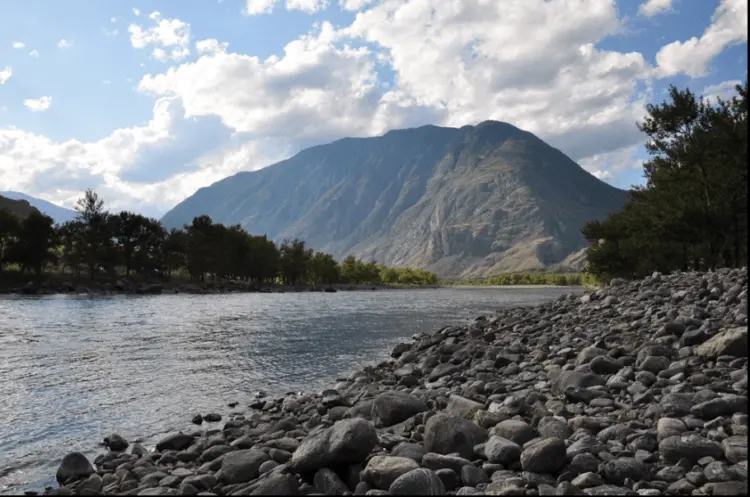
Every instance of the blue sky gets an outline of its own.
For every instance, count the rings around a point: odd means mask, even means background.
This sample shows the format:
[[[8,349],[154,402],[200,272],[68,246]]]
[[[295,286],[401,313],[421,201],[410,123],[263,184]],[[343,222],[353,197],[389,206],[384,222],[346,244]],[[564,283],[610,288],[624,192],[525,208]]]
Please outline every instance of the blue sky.
[[[197,189],[238,171],[261,168],[308,146],[346,136],[373,136],[391,129],[428,124],[459,126],[496,118],[529,130],[561,149],[600,178],[622,188],[640,182],[643,138],[634,127],[646,104],[663,100],[668,85],[689,86],[697,93],[720,94],[747,75],[747,0],[525,0],[438,2],[423,0],[240,0],[179,2],[163,0],[127,2],[25,0],[2,5],[0,32],[0,190],[19,190],[69,207],[86,187],[96,188],[114,208],[130,208],[158,216]]]

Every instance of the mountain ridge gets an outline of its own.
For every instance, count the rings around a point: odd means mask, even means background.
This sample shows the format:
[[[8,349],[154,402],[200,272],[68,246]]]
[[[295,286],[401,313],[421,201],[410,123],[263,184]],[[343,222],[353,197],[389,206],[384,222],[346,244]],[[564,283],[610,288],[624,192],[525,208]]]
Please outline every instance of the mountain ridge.
[[[338,258],[351,254],[396,266],[420,266],[444,276],[476,277],[501,271],[580,268],[580,252],[586,245],[579,230],[583,223],[620,209],[628,194],[597,179],[565,155],[528,132],[507,123],[487,120],[475,126],[447,128],[432,125],[390,131],[379,137],[338,139],[334,142],[305,149],[294,156],[257,171],[238,173],[201,189],[166,213],[161,222],[173,228],[189,222],[197,215],[206,214],[225,224],[239,224],[252,233],[265,234],[274,239],[301,238],[317,250],[328,251]]]
[[[21,192],[13,191],[0,191],[0,195],[13,200],[25,201],[38,210],[46,215],[50,216],[57,225],[75,219],[77,215],[74,210],[65,208],[48,201]]]
[[[5,210],[16,216],[22,218],[26,218],[33,212],[39,212],[36,208],[31,205],[28,201],[9,198],[0,193],[0,210]]]

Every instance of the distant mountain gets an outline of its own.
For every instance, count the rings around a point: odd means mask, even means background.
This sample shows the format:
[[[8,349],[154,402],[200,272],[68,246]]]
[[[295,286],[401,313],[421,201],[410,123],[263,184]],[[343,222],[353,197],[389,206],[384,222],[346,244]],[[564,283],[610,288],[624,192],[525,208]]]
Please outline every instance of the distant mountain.
[[[15,200],[22,200],[27,202],[32,206],[36,208],[41,212],[49,216],[54,220],[57,225],[75,219],[77,214],[74,210],[68,209],[57,205],[42,199],[37,198],[18,192],[10,191],[0,192],[0,195]]]
[[[21,218],[25,218],[37,209],[30,205],[28,201],[22,200],[16,200],[0,195],[0,210],[6,210]]]
[[[535,136],[506,123],[489,121],[459,129],[430,126],[388,132],[381,137],[344,139],[307,149],[290,158],[259,171],[239,173],[200,190],[167,213],[161,221],[168,227],[182,226],[203,213],[224,224],[240,224],[252,234],[266,234],[277,240],[299,237],[316,250],[328,251],[338,258],[351,254],[395,266],[418,266],[435,271],[442,277],[477,277],[505,271],[580,269],[586,244],[579,230],[584,223],[620,209],[628,194],[599,180],[562,153]]]

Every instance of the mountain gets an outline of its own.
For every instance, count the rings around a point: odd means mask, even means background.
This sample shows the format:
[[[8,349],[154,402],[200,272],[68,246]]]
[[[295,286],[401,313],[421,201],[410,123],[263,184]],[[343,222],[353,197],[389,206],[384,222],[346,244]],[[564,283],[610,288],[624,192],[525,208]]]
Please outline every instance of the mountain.
[[[300,238],[313,248],[331,253],[338,259],[350,254],[396,266],[418,266],[432,270],[444,277],[477,277],[505,271],[580,269],[586,244],[579,230],[584,223],[620,209],[628,194],[598,180],[561,152],[530,133],[503,122],[487,121],[475,126],[448,128],[432,126],[391,131],[377,138],[347,138],[301,151],[297,155],[259,171],[242,172],[201,189],[168,212],[161,221],[168,227],[180,227],[203,213],[224,224],[240,224],[251,233],[266,234],[275,240]]]
[[[28,215],[37,210],[36,208],[30,205],[28,201],[22,200],[16,200],[0,195],[0,210],[6,210],[19,217],[26,218]]]
[[[54,220],[57,225],[75,219],[77,213],[73,210],[64,208],[50,202],[27,195],[23,193],[11,191],[0,192],[0,195],[15,200],[20,200],[25,201],[46,215],[50,216]]]

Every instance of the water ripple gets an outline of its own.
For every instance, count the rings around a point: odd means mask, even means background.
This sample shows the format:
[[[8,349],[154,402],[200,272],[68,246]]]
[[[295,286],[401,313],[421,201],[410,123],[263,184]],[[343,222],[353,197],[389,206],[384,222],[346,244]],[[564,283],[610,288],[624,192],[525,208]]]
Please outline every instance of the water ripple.
[[[52,484],[57,464],[67,452],[78,450],[94,458],[103,437],[114,431],[133,441],[140,437],[149,444],[168,431],[191,428],[190,419],[195,412],[222,411],[227,402],[238,401],[245,406],[258,389],[280,394],[290,391],[312,391],[330,386],[335,378],[385,359],[393,346],[417,332],[431,331],[449,322],[462,321],[507,305],[534,303],[566,293],[561,289],[445,289],[385,292],[341,292],[334,294],[269,294],[130,296],[101,297],[77,296],[24,297],[0,295],[0,443],[0,493],[15,493]]]

